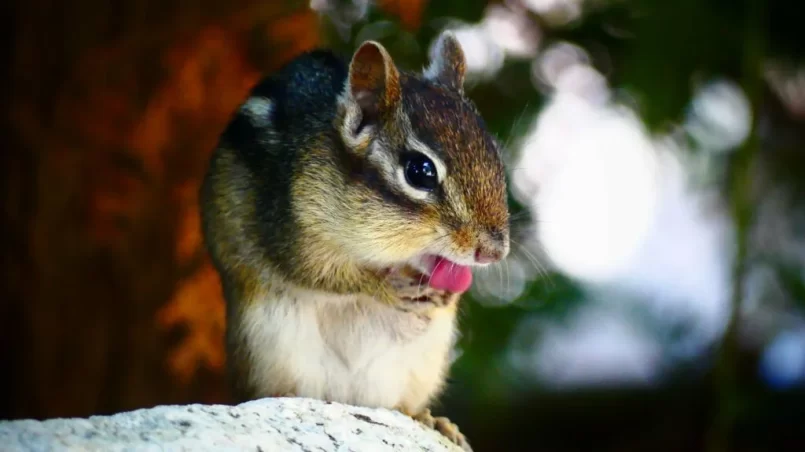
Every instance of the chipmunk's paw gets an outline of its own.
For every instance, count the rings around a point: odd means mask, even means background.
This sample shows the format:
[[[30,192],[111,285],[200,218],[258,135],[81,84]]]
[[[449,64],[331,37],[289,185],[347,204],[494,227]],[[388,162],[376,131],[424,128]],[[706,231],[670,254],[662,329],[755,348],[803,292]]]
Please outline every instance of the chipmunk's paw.
[[[388,281],[392,286],[398,301],[397,305],[400,309],[408,311],[421,312],[430,310],[437,307],[445,307],[452,303],[456,302],[460,295],[440,290],[434,289],[428,285],[426,277],[416,274],[408,274],[400,272],[388,275]]]
[[[429,409],[426,409],[412,418],[417,421],[428,427],[433,429],[439,432],[446,438],[460,447],[466,452],[472,452],[472,449],[465,437],[460,431],[457,425],[453,423],[446,417],[433,417]]]

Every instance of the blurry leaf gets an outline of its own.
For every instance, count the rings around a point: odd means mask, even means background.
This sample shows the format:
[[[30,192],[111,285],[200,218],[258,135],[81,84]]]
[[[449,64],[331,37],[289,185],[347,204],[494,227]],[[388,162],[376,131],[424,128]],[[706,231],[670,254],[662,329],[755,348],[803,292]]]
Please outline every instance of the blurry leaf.
[[[361,28],[356,34],[352,43],[352,47],[355,48],[363,42],[369,40],[373,40],[379,42],[386,47],[389,52],[393,57],[398,66],[411,70],[417,70],[417,64],[423,59],[422,50],[419,46],[417,38],[413,33],[401,28],[394,22],[387,20],[380,20],[369,23]]]
[[[801,62],[805,57],[805,41],[802,28],[803,21],[801,9],[802,3],[788,0],[769,0],[767,5],[770,24],[767,28],[769,32],[768,56],[790,58]]]
[[[369,23],[359,29],[354,38],[354,42],[356,45],[368,40],[381,41],[394,36],[401,31],[400,30],[396,23],[388,20],[381,20]]]
[[[549,29],[542,47],[546,48],[557,41],[566,41],[582,47],[590,54],[593,66],[605,74],[614,77],[609,81],[616,82],[620,71],[614,66],[624,61],[622,57],[626,49],[635,38],[637,16],[634,6],[627,2],[600,2],[586,10],[582,20],[574,22],[566,26]]]
[[[537,311],[547,316],[562,316],[577,306],[583,299],[583,293],[579,286],[575,284],[567,277],[559,273],[550,273],[533,282],[525,294],[515,301],[515,306],[532,311]]]
[[[532,82],[530,62],[522,61],[511,61],[506,63],[493,80],[467,87],[467,95],[474,102],[481,113],[488,128],[504,145],[512,144],[529,128],[533,119],[544,102],[541,93],[535,89]],[[511,151],[508,146],[504,146],[506,151]]]
[[[511,306],[488,308],[482,306],[467,296],[462,302],[464,306],[460,320],[463,333],[459,345],[465,352],[456,362],[454,367],[459,374],[464,370],[470,373],[481,373],[499,356],[505,351],[511,335],[523,315],[523,311],[517,307]]]
[[[624,63],[620,66],[621,76],[619,81],[637,95],[643,117],[649,127],[655,129],[668,121],[679,119],[690,97],[695,79],[715,74],[731,77],[737,74],[740,68],[743,24],[743,16],[735,13],[731,7],[716,7],[714,0],[680,0],[673,2],[659,2],[651,0],[637,0],[631,5],[641,14],[635,22],[635,38],[630,41],[624,55]]]
[[[411,32],[417,30],[421,25],[426,6],[429,2],[426,0],[378,0],[378,7],[386,14],[398,18],[403,28]]]
[[[801,308],[805,308],[805,282],[802,277],[803,272],[799,266],[788,264],[780,263],[775,266],[775,268],[781,284],[788,294]]]
[[[437,19],[448,18],[460,19],[469,22],[478,22],[482,17],[484,11],[491,2],[484,0],[440,0],[427,2],[426,17]]]

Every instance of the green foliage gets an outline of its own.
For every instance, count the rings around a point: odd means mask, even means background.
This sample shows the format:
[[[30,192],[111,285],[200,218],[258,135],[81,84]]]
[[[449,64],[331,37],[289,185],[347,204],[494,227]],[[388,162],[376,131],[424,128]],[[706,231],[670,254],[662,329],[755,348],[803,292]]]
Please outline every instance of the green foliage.
[[[678,120],[683,109],[689,100],[696,81],[703,81],[714,74],[737,76],[740,68],[743,24],[743,16],[734,14],[736,8],[726,8],[712,1],[692,0],[680,0],[673,2],[659,2],[648,0],[637,0],[633,7],[644,12],[643,16],[635,25],[635,37],[626,51],[620,80],[627,89],[633,90],[641,100],[640,104],[644,120],[652,128],[660,127],[670,120]]]
[[[680,122],[696,88],[714,76],[727,77],[744,84],[747,76],[759,79],[764,68],[761,60],[747,63],[748,8],[750,0],[679,0],[674,1],[634,0],[583,2],[587,7],[582,19],[556,27],[532,13],[525,13],[542,29],[540,48],[565,40],[588,50],[595,68],[605,74],[613,87],[627,92],[636,102],[638,111],[651,131],[660,131]],[[575,282],[556,272],[534,279],[519,297],[501,306],[493,306],[469,294],[464,298],[460,320],[462,335],[459,345],[462,353],[451,370],[452,379],[458,382],[448,394],[445,403],[447,410],[460,417],[465,407],[486,420],[509,402],[539,389],[533,382],[519,380],[505,361],[518,327],[526,318],[560,323],[588,300],[587,295]],[[347,54],[363,39],[375,39],[387,46],[401,65],[414,69],[426,64],[428,47],[443,25],[456,22],[475,23],[482,19],[488,1],[429,1],[421,27],[413,32],[404,29],[398,21],[373,8],[366,19],[354,25],[346,37],[333,32],[328,34],[328,43]],[[479,108],[490,130],[503,144],[508,162],[515,159],[518,145],[547,99],[534,85],[530,60],[507,58],[503,67],[492,79],[467,86],[467,92]],[[795,2],[768,1],[769,22],[761,24],[768,33],[767,55],[793,61],[805,56],[805,39],[801,38],[801,14],[795,13]],[[687,332],[685,325],[672,325],[639,308],[634,308],[633,317],[643,330],[671,344]],[[789,296],[805,308],[805,288],[800,267],[778,265],[779,277]],[[803,167],[786,161],[774,169],[776,174],[801,186]],[[528,211],[510,195],[515,234],[522,233],[521,226],[531,222]],[[789,151],[785,159],[802,160],[797,152]],[[754,103],[767,96],[752,92]],[[801,141],[785,146],[802,149]],[[698,373],[702,364],[692,363]],[[764,405],[754,400],[754,407]]]

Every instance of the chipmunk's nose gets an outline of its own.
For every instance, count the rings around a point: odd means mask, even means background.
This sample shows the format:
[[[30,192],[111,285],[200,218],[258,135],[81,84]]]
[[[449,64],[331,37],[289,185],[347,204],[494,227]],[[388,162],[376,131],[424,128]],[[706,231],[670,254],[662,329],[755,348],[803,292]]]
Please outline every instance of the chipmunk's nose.
[[[481,238],[476,248],[474,257],[476,262],[482,264],[488,264],[501,261],[506,255],[508,251],[507,241],[502,233],[493,232]]]
[[[475,252],[475,262],[482,264],[487,264],[496,262],[502,259],[502,251],[499,249],[483,245],[478,246]]]

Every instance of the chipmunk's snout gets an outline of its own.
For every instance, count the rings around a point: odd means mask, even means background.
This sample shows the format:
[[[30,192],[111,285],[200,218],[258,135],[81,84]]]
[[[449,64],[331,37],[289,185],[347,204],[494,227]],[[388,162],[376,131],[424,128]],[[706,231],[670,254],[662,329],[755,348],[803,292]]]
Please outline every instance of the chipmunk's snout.
[[[484,234],[480,237],[475,251],[474,258],[477,263],[482,264],[489,264],[498,262],[504,259],[507,255],[509,251],[508,241],[506,235],[498,231]]]

